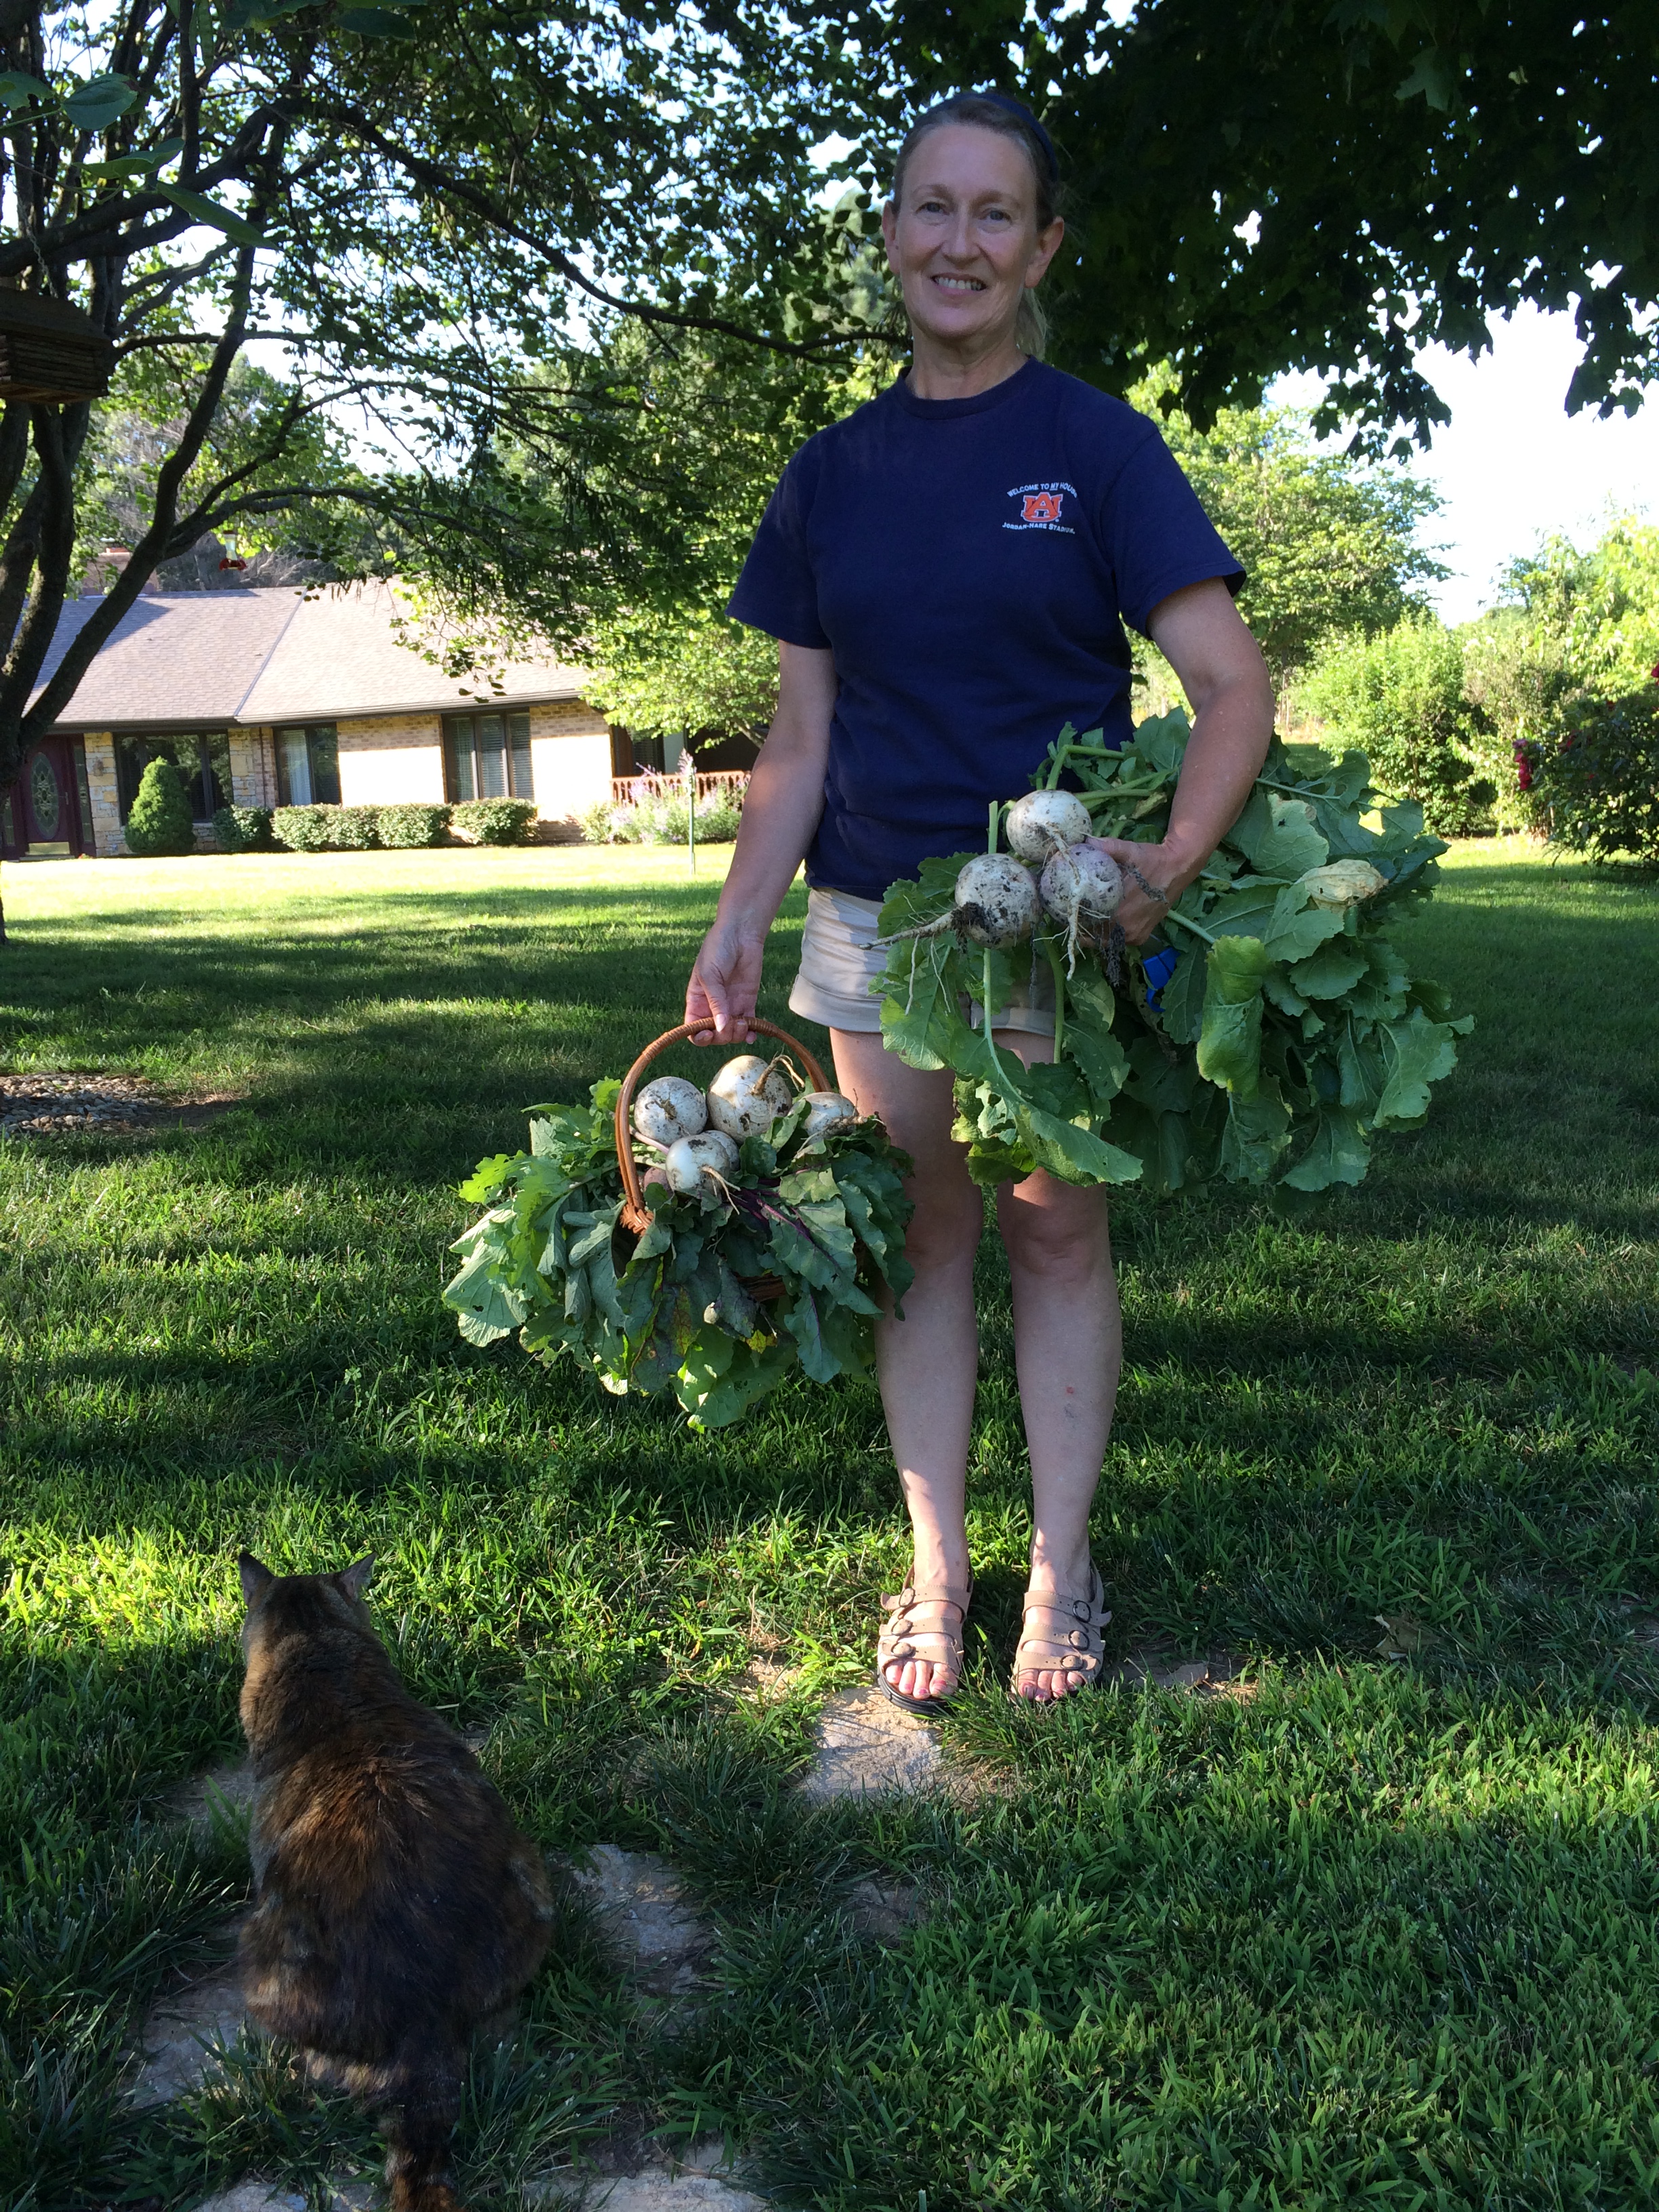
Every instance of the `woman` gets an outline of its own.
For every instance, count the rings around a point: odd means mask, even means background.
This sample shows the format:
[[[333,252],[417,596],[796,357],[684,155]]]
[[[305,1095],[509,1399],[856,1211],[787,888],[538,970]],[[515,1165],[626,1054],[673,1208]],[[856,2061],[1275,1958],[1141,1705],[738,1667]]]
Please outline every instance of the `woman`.
[[[879,1384],[915,1542],[912,1575],[878,1642],[877,1686],[906,1708],[932,1713],[958,1686],[969,1587],[964,1486],[978,1355],[972,1279],[982,1206],[951,1131],[951,1074],[915,1071],[884,1049],[870,982],[884,959],[872,945],[882,893],[927,855],[980,848],[989,802],[1018,795],[1064,722],[1128,738],[1129,657],[1121,617],[1149,634],[1176,669],[1196,714],[1182,777],[1161,845],[1101,844],[1133,868],[1118,918],[1130,942],[1145,939],[1241,809],[1271,738],[1273,700],[1261,655],[1231,603],[1243,576],[1152,425],[1129,408],[1043,365],[1033,294],[1060,243],[1054,149],[1036,118],[1005,95],[948,99],[921,117],[901,148],[883,230],[914,337],[909,369],[878,398],[810,441],[791,461],[769,504],[729,611],[780,639],[780,704],[750,784],[733,861],[687,991],[687,1019],[714,1018],[720,1043],[748,1042],[767,932],[803,858],[811,892],[792,1008],[830,1027],[839,1086],[914,1157],[911,1291],[876,1329]],[[1047,1703],[1100,1681],[1106,1595],[1090,1558],[1087,1522],[1108,1440],[1121,1359],[1121,1324],[1103,1190],[1071,1188],[1041,1172],[997,1192],[997,1219],[1012,1272],[1017,1368],[1033,1477],[1030,1571],[1013,1686],[1021,1697]],[[1036,993],[1001,1016],[995,1041],[1028,1063],[1053,1059],[1053,1018]]]

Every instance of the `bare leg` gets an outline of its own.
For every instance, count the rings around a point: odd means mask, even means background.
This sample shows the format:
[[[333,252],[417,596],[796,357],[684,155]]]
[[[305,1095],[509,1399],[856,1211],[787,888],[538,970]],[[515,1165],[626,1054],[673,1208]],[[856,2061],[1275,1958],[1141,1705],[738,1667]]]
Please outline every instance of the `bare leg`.
[[[1088,1521],[1110,1430],[1121,1358],[1121,1314],[1110,1250],[1104,1189],[1076,1189],[1042,1172],[999,1191],[999,1224],[1008,1254],[1012,1279],[1017,1370],[1032,1474],[1034,1511],[1030,1588],[1034,1590],[1087,1599],[1091,1589]],[[1067,1694],[1066,1675],[1045,1669],[1022,1673],[1016,1687],[1023,1697],[1044,1699]]]
[[[917,1274],[903,1300],[904,1319],[888,1316],[875,1326],[878,1372],[892,1448],[913,1528],[915,1582],[966,1588],[969,1567],[965,1526],[965,1478],[977,1368],[977,1332],[972,1274],[983,1220],[981,1194],[966,1173],[964,1148],[951,1140],[952,1079],[948,1071],[915,1071],[885,1049],[880,1036],[835,1030],[832,1035],[838,1085],[864,1112],[879,1113],[891,1137],[916,1163],[908,1190],[917,1208],[907,1231],[906,1253]],[[924,1700],[955,1688],[955,1674],[927,1660],[912,1660],[889,1670],[890,1684],[904,1697]],[[960,1626],[952,1608],[927,1605],[915,1609],[917,1630]]]

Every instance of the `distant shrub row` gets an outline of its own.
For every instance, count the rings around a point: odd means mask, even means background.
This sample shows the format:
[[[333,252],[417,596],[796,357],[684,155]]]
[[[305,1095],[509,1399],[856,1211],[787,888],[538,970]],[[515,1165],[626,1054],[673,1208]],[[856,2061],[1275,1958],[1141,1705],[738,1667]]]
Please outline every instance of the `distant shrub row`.
[[[271,809],[233,805],[218,810],[213,823],[222,849],[228,852],[268,850],[278,846],[305,853],[433,847],[442,843],[450,830],[477,844],[501,846],[526,843],[536,817],[535,805],[526,800],[493,799],[454,805],[402,804],[381,806],[309,805]]]
[[[689,814],[684,799],[656,799],[620,807],[608,801],[592,806],[581,817],[584,840],[592,843],[627,842],[680,844],[688,842]],[[700,842],[713,843],[735,841],[741,818],[739,807],[726,801],[714,799],[697,807],[696,832]]]

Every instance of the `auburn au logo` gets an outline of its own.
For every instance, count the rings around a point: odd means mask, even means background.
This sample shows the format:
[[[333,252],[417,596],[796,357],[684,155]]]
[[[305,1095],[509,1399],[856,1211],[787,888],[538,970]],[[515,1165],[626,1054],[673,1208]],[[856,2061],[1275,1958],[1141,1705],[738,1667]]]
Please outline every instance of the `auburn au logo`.
[[[1024,495],[1023,520],[1029,524],[1057,524],[1060,519],[1063,495],[1058,492],[1042,491]]]

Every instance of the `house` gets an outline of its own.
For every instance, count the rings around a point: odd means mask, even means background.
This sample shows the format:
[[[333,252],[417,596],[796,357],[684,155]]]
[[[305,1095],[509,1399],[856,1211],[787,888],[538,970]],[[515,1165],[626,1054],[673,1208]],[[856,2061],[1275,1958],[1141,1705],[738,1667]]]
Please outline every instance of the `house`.
[[[500,672],[502,690],[481,699],[401,641],[395,626],[400,606],[388,582],[142,594],[98,655],[52,732],[28,750],[18,783],[0,799],[0,858],[121,854],[124,826],[146,763],[164,757],[179,766],[203,829],[222,805],[386,804],[513,795],[534,799],[545,839],[575,839],[581,816],[636,765],[629,738],[582,699],[580,672],[553,663],[511,664]],[[42,677],[47,678],[101,599],[93,594],[66,605]]]

